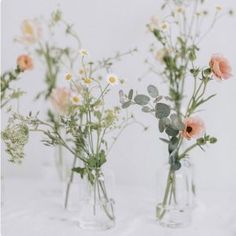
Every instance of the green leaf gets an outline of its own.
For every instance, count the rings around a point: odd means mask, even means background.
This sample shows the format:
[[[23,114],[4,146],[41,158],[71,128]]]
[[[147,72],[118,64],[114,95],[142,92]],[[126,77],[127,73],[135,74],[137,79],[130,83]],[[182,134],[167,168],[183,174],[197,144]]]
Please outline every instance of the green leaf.
[[[160,140],[168,144],[170,143],[170,141],[166,139],[163,138],[159,138]]]
[[[165,125],[162,119],[160,119],[159,122],[159,130],[162,134],[163,133],[165,129]]]
[[[126,101],[128,102],[124,102],[121,107],[124,109],[128,108],[132,103],[131,101]]]
[[[86,168],[76,167],[71,169],[73,170],[71,171],[73,171],[80,174],[81,178],[83,178],[86,172]]]
[[[147,88],[148,93],[151,97],[156,98],[159,94],[158,89],[153,85],[149,85]]]
[[[128,94],[128,99],[131,100],[132,100],[133,96],[133,89],[131,89]]]
[[[156,113],[156,117],[160,119],[166,117],[168,117],[170,113],[170,107],[167,105],[163,103],[157,103],[155,107]]]
[[[134,99],[134,100],[138,105],[142,105],[143,106],[148,104],[150,100],[150,98],[148,96],[144,95],[139,94],[141,95],[136,95]]]
[[[88,160],[88,164],[89,168],[91,168],[92,169],[97,167],[97,161],[96,157],[90,157]]]
[[[170,154],[178,147],[179,139],[176,137],[172,137],[170,141],[168,146],[168,150]]]
[[[99,154],[99,167],[101,167],[106,161],[105,152],[103,149]]]
[[[166,133],[166,134],[173,137],[178,135],[179,131],[174,129],[170,127],[168,127],[168,129],[167,127],[165,131]]]
[[[171,169],[174,171],[176,171],[180,169],[181,167],[181,163],[178,161],[175,162],[171,164]]]

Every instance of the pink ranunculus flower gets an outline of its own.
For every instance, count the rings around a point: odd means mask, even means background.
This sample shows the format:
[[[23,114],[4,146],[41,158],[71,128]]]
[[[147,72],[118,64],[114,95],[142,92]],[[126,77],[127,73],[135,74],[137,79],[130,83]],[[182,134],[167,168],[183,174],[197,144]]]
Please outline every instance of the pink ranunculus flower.
[[[209,64],[211,69],[213,73],[216,77],[217,78],[221,80],[225,80],[230,78],[232,74],[231,75],[232,70],[229,62],[226,58],[220,55],[219,55],[216,54],[212,56],[210,61]]]
[[[25,54],[21,55],[17,58],[17,65],[22,72],[24,72],[24,71],[33,69],[33,61],[31,57]]]
[[[30,20],[28,19],[22,22],[21,29],[22,35],[16,38],[16,42],[17,41],[23,44],[27,45],[31,45],[36,43],[37,42],[38,42],[42,35],[42,29],[40,24],[37,19]]]
[[[184,120],[185,127],[183,131],[181,133],[182,137],[183,137],[189,140],[193,138],[197,138],[201,136],[202,136],[205,131],[205,127],[204,123],[200,118],[196,117],[189,117]]]
[[[70,100],[71,92],[69,89],[63,87],[59,87],[54,89],[53,90],[50,97],[51,102],[54,108],[58,113],[62,115],[66,115],[68,113],[69,109],[69,107],[71,104]]]

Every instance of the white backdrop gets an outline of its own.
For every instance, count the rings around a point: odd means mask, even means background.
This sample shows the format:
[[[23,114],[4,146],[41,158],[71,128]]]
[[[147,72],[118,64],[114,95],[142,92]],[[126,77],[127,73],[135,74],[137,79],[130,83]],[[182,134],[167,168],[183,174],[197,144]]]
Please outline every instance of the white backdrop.
[[[126,88],[133,87],[142,92],[149,82],[160,84],[160,79],[156,76],[150,75],[138,84],[137,79],[146,69],[143,62],[148,52],[149,45],[154,39],[147,31],[145,26],[152,15],[158,14],[162,1],[152,0],[41,0],[34,1],[30,0],[5,0],[2,4],[2,71],[13,67],[16,56],[24,52],[21,46],[13,42],[13,38],[20,33],[19,27],[23,19],[41,16],[47,17],[59,4],[64,16],[69,22],[73,22],[85,48],[89,50],[91,56],[98,58],[109,56],[118,50],[123,51],[137,46],[140,50],[135,56],[127,58],[116,67],[115,73],[127,78]],[[192,156],[197,170],[197,181],[200,188],[227,190],[236,189],[236,149],[235,140],[236,128],[235,124],[236,118],[236,110],[235,106],[236,96],[236,76],[222,83],[212,82],[209,90],[218,93],[217,97],[205,106],[205,110],[201,115],[205,120],[208,133],[217,136],[219,141],[216,145],[212,146],[204,153],[200,150],[196,150]],[[146,191],[152,191],[155,181],[155,177],[158,166],[167,161],[166,147],[158,139],[159,134],[155,121],[144,114],[137,112],[139,120],[147,123],[150,127],[149,131],[144,133],[139,127],[134,126],[127,129],[110,154],[108,165],[114,170],[117,183],[122,184],[145,186]],[[236,62],[235,58],[236,52],[236,36],[235,32],[236,22],[236,17],[226,17],[221,20],[202,44],[199,65],[205,65],[213,53],[222,53],[231,61],[234,76],[236,73]],[[40,178],[42,174],[41,164],[46,158],[53,158],[53,150],[45,147],[40,143],[40,137],[33,135],[31,140],[26,149],[26,157],[24,163],[20,166],[15,166],[7,162],[7,158],[3,151],[4,175],[8,178],[16,177],[29,178]],[[41,65],[36,63],[34,71],[28,72],[18,84],[28,93],[20,100],[20,110],[25,113],[29,111],[46,110],[48,106],[43,102],[34,103],[32,99],[39,90],[43,89],[43,76]],[[227,7],[231,6],[236,8],[236,0],[209,0],[206,5],[207,9],[215,11],[215,4],[221,4]],[[3,121],[2,127],[5,125],[6,115],[2,111]]]

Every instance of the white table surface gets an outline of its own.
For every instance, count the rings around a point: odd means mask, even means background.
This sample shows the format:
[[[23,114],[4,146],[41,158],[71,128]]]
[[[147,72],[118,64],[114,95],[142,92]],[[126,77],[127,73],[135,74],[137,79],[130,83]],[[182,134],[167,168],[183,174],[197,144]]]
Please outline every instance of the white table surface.
[[[21,179],[5,179],[4,184],[4,200],[2,210],[2,235],[7,236],[102,236],[186,236],[236,236],[236,192],[200,191],[198,205],[194,211],[192,225],[186,228],[174,229],[169,229],[163,228],[156,223],[155,218],[155,198],[144,187],[116,186],[116,212],[117,220],[115,228],[101,232],[85,231],[80,229],[75,223],[76,215],[63,210],[60,193],[54,194],[47,192],[51,187],[45,182],[41,182],[37,180]]]

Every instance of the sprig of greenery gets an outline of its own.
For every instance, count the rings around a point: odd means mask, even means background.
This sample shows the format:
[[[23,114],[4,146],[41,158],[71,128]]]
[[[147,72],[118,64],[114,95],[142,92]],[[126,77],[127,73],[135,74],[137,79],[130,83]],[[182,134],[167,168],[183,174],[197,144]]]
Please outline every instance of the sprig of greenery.
[[[15,81],[19,79],[19,75],[24,72],[19,69],[18,65],[17,68],[11,71],[8,71],[2,74],[1,77],[1,108],[5,107],[12,99],[16,99],[23,95],[25,93],[19,89],[14,89],[12,86],[12,85]]]

